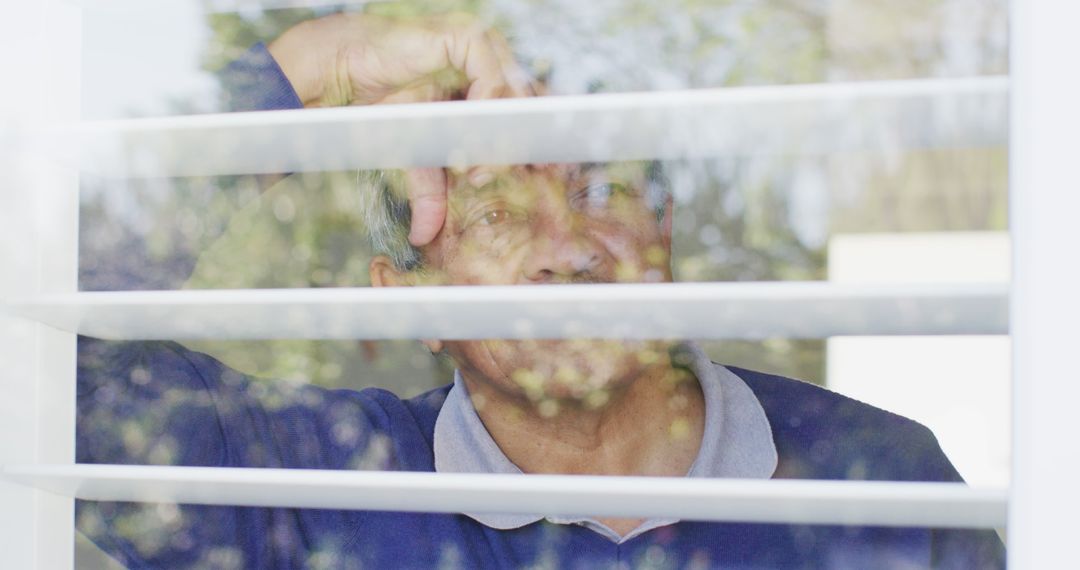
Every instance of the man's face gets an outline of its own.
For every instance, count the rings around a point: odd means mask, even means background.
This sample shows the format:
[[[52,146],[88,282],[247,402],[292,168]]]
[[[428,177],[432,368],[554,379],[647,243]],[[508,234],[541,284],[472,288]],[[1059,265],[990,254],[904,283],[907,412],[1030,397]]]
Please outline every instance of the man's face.
[[[566,165],[521,166],[508,169],[480,188],[471,186],[464,177],[449,176],[449,205],[446,223],[438,238],[423,250],[430,281],[452,285],[489,285],[644,282],[670,282],[669,241],[656,217],[656,204],[650,201],[646,163],[624,163],[594,166]],[[444,346],[470,382],[485,381],[497,389],[534,400],[579,400],[589,405],[601,405],[621,382],[629,382],[646,367],[661,360],[662,347],[655,343],[573,339],[512,341],[447,341]]]

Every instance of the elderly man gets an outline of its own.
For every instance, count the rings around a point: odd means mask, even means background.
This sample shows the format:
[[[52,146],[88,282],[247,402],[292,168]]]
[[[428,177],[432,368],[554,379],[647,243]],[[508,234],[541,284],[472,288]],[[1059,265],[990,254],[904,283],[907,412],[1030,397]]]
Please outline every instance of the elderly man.
[[[926,429],[910,421],[801,382],[713,364],[693,344],[582,339],[521,341],[424,341],[431,351],[448,353],[458,367],[453,383],[407,401],[382,390],[338,391],[252,380],[205,356],[168,343],[109,344],[84,338],[80,344],[78,460],[84,462],[454,472],[959,481],[959,477]],[[549,514],[441,514],[192,506],[175,508],[79,502],[77,521],[81,530],[123,563],[136,567],[520,568],[696,567],[747,568],[988,568],[1004,566],[1001,545],[993,533],[955,530],[833,527],[553,516]],[[670,208],[661,167],[651,162],[596,165],[527,165],[454,171],[363,173],[365,218],[377,251],[370,271],[373,286],[670,282]],[[527,93],[498,35],[467,22],[407,27],[359,17],[339,17],[295,27],[267,50],[257,47],[233,69],[241,79],[237,97],[265,107],[441,99],[433,72],[447,67],[460,71],[465,81],[453,89],[471,97]],[[411,71],[399,77],[395,59],[403,57]]]

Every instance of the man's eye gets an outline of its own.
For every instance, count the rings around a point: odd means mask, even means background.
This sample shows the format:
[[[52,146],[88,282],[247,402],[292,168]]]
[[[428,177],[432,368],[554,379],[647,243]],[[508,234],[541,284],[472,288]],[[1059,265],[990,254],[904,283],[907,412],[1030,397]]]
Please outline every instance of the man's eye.
[[[601,208],[606,207],[611,199],[615,196],[629,194],[628,189],[622,184],[609,182],[592,184],[583,189],[575,196],[574,205],[580,208]]]
[[[506,209],[494,209],[486,212],[482,215],[479,221],[485,225],[492,226],[506,223],[512,220],[512,213]]]

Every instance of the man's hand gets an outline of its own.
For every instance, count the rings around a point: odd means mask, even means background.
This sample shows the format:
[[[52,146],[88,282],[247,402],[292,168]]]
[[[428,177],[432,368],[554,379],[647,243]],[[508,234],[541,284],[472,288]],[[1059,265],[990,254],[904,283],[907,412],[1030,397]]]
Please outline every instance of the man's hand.
[[[338,14],[302,23],[290,29],[267,47],[306,107],[321,107],[527,96],[535,94],[529,76],[515,62],[505,39],[470,16],[456,15],[435,19],[405,21],[362,14]],[[409,241],[418,246],[430,243],[442,228],[446,213],[446,177],[443,169],[428,168],[409,171],[407,177],[412,219]],[[487,169],[474,167],[467,173],[473,185],[483,185],[492,175]]]

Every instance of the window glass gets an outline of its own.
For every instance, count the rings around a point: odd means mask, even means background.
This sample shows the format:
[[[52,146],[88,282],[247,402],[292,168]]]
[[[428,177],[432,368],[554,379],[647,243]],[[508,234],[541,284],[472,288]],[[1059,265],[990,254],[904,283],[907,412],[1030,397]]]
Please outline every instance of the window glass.
[[[441,245],[422,250],[425,271],[410,272],[406,258],[384,266],[407,284],[498,284],[668,280],[687,282],[824,281],[839,284],[1001,284],[1008,281],[1006,96],[991,80],[1008,73],[1005,0],[919,0],[915,2],[754,0],[698,2],[460,0],[329,5],[318,2],[208,2],[116,2],[87,6],[83,21],[83,118],[90,120],[183,117],[296,106],[296,102],[252,100],[258,82],[289,67],[270,58],[286,33],[346,11],[364,34],[442,33],[465,22],[480,40],[505,49],[539,94],[555,96],[799,85],[884,82],[873,106],[851,106],[850,121],[828,123],[828,132],[794,128],[787,145],[762,144],[751,137],[735,152],[594,164],[500,165],[479,185],[465,171],[447,174],[452,194]],[[732,366],[754,410],[776,415],[765,425],[781,448],[757,442],[752,420],[739,416],[738,444],[754,452],[745,466],[702,471],[702,476],[783,476],[799,478],[966,480],[974,486],[1000,486],[1008,483],[1008,339],[995,336],[702,339],[702,365],[690,351],[661,344],[572,341],[516,345],[533,357],[490,394],[517,390],[538,415],[558,421],[574,408],[601,409],[624,392],[591,378],[597,370],[673,361],[677,370],[661,379],[677,387],[664,428],[674,447],[702,439],[709,394],[692,387],[709,360]],[[399,453],[408,438],[358,420],[357,414],[387,414],[381,395],[357,404],[355,391],[377,386],[409,399],[449,384],[464,361],[477,366],[463,375],[492,376],[472,347],[406,340],[184,340],[177,345],[80,340],[80,374],[98,383],[80,399],[80,459],[123,458],[135,463],[323,467],[328,456],[341,468],[414,470]],[[401,218],[401,193],[415,180],[399,171],[344,170],[252,175],[123,177],[84,174],[80,180],[79,289],[85,291],[363,287],[379,279],[368,264],[377,253],[410,253],[401,227],[378,228],[371,208]],[[367,540],[359,532],[308,545],[297,527],[330,525],[327,514],[199,510],[164,506],[85,505],[78,528],[101,544],[104,526],[121,528],[131,542],[104,547],[150,558],[165,551],[181,566],[251,566],[251,544],[199,551],[203,533],[235,533],[259,523],[273,535],[258,547],[291,554],[312,567],[346,567],[343,553]],[[829,551],[829,545],[854,532],[866,544],[919,545],[930,539],[914,530],[801,527],[781,539],[796,553],[853,567],[884,555],[877,551]],[[332,83],[318,103],[414,101],[469,96],[467,76],[442,72],[409,79],[408,87],[337,94]],[[927,425],[937,439],[883,414],[868,434],[828,430],[878,413],[796,387],[764,395],[772,374],[817,385]],[[689,547],[628,550],[633,566],[710,566],[720,559]],[[396,59],[341,54],[318,65],[421,66],[422,54]],[[447,539],[430,561],[467,567],[475,560],[462,542]],[[893,96],[885,87],[908,89],[900,80],[941,80],[933,95]],[[522,564],[559,566],[561,553],[537,547]],[[803,455],[792,455],[779,431],[806,438]],[[817,404],[838,406],[832,418],[805,416]],[[939,443],[945,453],[911,454],[906,448]],[[767,107],[739,119],[768,126]],[[844,96],[820,107],[821,117],[850,102]],[[486,424],[484,393],[469,400]],[[304,37],[313,52],[334,35]],[[499,367],[500,345],[483,347]],[[369,199],[385,185],[388,204]],[[212,401],[216,393],[232,394],[233,402]],[[769,465],[764,447],[781,457]],[[180,374],[186,384],[161,383]],[[685,444],[691,460],[701,448]]]

